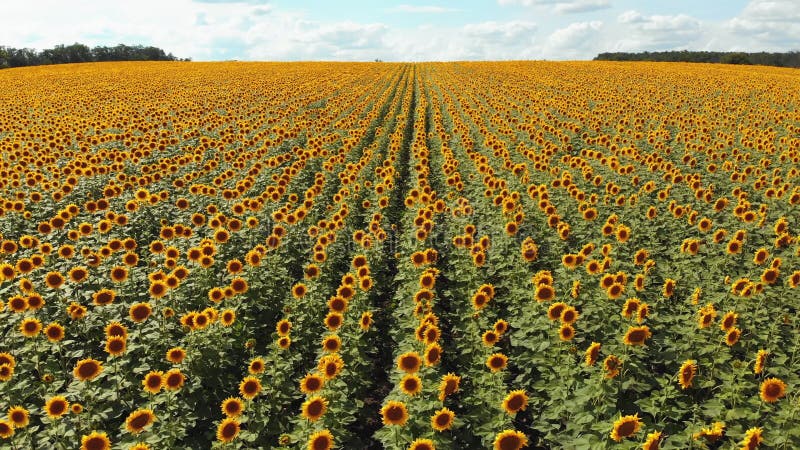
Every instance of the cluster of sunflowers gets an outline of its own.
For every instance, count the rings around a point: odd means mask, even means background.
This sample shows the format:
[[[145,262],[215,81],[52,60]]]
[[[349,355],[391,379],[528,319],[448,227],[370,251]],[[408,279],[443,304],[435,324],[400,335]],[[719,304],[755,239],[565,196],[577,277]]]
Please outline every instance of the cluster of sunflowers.
[[[507,62],[503,63],[350,64],[320,63],[111,63],[29,68],[1,72],[0,153],[0,400],[0,446],[14,448],[148,449],[165,448],[371,448],[426,450],[454,448],[744,448],[800,446],[800,431],[793,426],[800,403],[800,304],[800,119],[796,72],[774,68],[735,68],[684,64]]]

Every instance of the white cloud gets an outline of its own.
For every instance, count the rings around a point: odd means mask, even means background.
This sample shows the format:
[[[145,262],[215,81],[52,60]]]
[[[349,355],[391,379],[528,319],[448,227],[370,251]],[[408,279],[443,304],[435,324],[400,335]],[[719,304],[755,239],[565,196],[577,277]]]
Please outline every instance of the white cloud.
[[[800,2],[789,0],[752,0],[739,15],[733,18],[725,24],[725,30],[738,37],[748,39],[752,45],[757,46],[762,49],[779,51],[792,50],[800,50]]]
[[[554,59],[576,59],[591,58],[601,51],[603,51],[602,43],[598,41],[603,25],[602,21],[591,21],[587,22],[576,22],[555,31],[547,38],[543,47],[544,54],[549,58]]]
[[[612,43],[610,50],[615,51],[668,50],[683,48],[690,48],[695,49],[702,45],[704,38],[704,25],[701,21],[686,14],[670,15],[645,15],[633,10],[621,13],[618,17],[618,21],[623,27],[617,32],[620,34],[616,41]]]
[[[409,13],[432,14],[446,13],[451,12],[456,12],[460,11],[459,9],[440,7],[442,6],[424,5],[414,5],[402,4],[395,7],[389,9],[388,11],[392,12]]]
[[[395,60],[417,61],[428,60],[442,61],[447,60],[478,60],[529,59],[541,57],[539,50],[535,45],[537,28],[535,23],[527,21],[514,21],[504,22],[488,21],[479,23],[468,24],[454,28],[445,28],[433,26],[419,26],[411,32],[393,32],[386,35],[386,43]]]
[[[562,14],[581,13],[610,8],[612,4],[607,0],[582,0],[584,1],[561,2],[557,3],[555,7],[555,11]]]
[[[561,14],[581,13],[610,8],[611,4],[609,0],[497,0],[499,5],[518,5],[528,7],[536,6],[541,7],[545,7]]]

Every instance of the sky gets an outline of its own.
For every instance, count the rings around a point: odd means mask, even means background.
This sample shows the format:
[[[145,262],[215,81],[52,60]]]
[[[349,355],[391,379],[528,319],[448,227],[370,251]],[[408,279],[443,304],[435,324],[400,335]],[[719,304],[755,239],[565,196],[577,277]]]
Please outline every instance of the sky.
[[[91,46],[125,44],[155,45],[179,57],[189,57],[196,61],[225,60],[295,61],[299,60],[390,61],[497,60],[520,59],[573,60],[591,59],[600,52],[615,51],[712,50],[717,51],[779,51],[800,50],[800,0],[476,0],[452,1],[418,0],[380,1],[356,0],[315,1],[303,0],[1,0],[0,5],[0,45],[40,49],[77,42]]]

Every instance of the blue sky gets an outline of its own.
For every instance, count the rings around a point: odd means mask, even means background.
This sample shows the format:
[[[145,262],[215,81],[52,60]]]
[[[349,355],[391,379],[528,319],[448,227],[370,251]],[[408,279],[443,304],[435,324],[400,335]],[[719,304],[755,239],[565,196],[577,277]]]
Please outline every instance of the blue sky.
[[[28,0],[1,2],[0,15],[5,19],[0,31],[0,45],[41,49],[61,43],[81,42],[90,45],[141,44],[158,46],[178,56],[202,60],[371,60],[377,58],[389,61],[537,59],[561,60],[590,59],[602,51],[651,51],[679,49],[737,51],[777,51],[800,50],[800,0],[683,0],[661,1],[612,0],[519,0],[449,1],[419,0],[380,1],[352,0],[325,1],[291,0],[149,0],[127,1],[103,0]]]

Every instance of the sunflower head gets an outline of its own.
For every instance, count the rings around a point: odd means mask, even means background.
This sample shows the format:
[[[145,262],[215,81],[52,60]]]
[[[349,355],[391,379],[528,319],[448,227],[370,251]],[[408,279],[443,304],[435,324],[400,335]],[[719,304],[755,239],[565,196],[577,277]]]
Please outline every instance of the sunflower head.
[[[760,398],[765,402],[770,403],[774,403],[786,395],[786,383],[777,378],[767,378],[762,383],[760,387]]]
[[[528,402],[528,397],[524,390],[516,390],[510,392],[505,398],[502,403],[502,407],[507,413],[511,415],[515,414],[520,411],[526,409]]]
[[[697,370],[697,366],[694,360],[686,360],[681,366],[678,373],[678,381],[682,389],[686,389],[692,386],[692,382],[695,376]]]
[[[381,409],[382,420],[384,425],[391,425],[404,426],[408,419],[408,412],[405,403],[397,401],[388,401]]]
[[[222,420],[218,426],[216,436],[218,441],[224,443],[228,443],[233,441],[238,435],[240,431],[240,425],[239,421],[232,417],[227,417]]]
[[[497,434],[494,441],[494,450],[519,450],[526,446],[528,442],[527,437],[521,432],[513,430],[505,430]]]
[[[433,429],[440,432],[451,428],[455,417],[455,413],[447,408],[442,408],[434,413],[434,414],[431,418],[431,425]]]
[[[310,436],[308,441],[307,450],[329,450],[333,447],[334,443],[334,438],[330,431],[326,429],[319,431],[314,433]]]
[[[108,450],[111,448],[111,444],[110,440],[105,432],[98,432],[94,431],[89,434],[82,436],[81,441],[81,450]]]
[[[149,409],[138,409],[130,414],[127,418],[125,424],[127,431],[133,434],[139,434],[148,426],[155,422],[156,417],[153,411]]]
[[[638,417],[638,413],[633,415],[623,416],[616,420],[613,425],[612,430],[610,433],[610,437],[617,442],[621,442],[622,440],[635,434],[638,432],[642,424]]]
[[[312,396],[307,399],[301,406],[301,413],[303,417],[311,421],[315,421],[322,417],[327,410],[328,402],[324,397]]]
[[[244,411],[244,403],[241,399],[234,397],[229,397],[222,402],[220,406],[221,411],[227,417],[237,417],[241,415]]]

